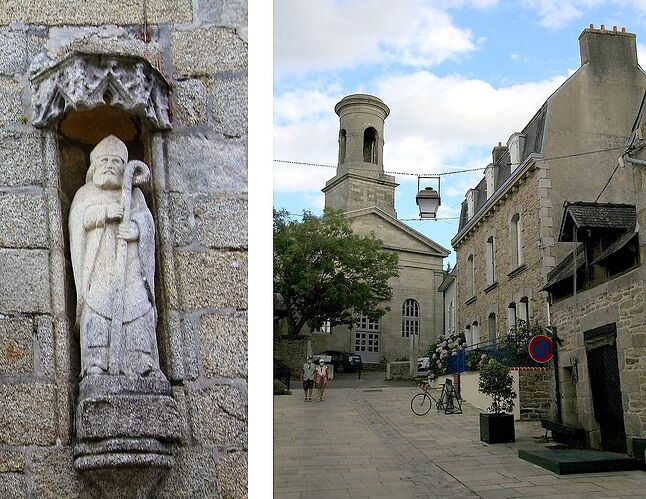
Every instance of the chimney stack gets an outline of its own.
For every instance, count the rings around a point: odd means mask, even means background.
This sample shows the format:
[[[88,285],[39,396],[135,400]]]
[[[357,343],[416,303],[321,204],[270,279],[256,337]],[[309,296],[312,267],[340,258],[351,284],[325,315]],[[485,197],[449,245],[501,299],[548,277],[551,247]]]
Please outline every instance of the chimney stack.
[[[617,26],[613,26],[613,30],[606,30],[603,24],[597,30],[592,23],[590,27],[585,29],[581,34],[579,38],[580,47],[581,65],[589,63],[595,70],[606,70],[623,65],[633,66],[637,66],[636,36],[632,33],[628,33],[623,26],[620,32]]]

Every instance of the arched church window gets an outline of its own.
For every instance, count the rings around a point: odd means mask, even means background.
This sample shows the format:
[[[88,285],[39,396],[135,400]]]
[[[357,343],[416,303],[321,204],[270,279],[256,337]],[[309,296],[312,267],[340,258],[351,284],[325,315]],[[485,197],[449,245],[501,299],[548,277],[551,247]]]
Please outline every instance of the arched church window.
[[[419,335],[419,305],[417,301],[413,299],[408,299],[403,303],[402,310],[402,337],[408,338],[412,334]]]

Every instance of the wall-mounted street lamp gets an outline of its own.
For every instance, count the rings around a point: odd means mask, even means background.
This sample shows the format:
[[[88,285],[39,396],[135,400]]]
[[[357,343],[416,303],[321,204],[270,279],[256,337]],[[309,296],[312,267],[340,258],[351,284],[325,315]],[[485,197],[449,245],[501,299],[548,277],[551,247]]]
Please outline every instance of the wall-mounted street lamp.
[[[437,211],[441,203],[440,192],[440,176],[420,176],[418,179],[418,193],[416,197],[416,203],[419,207],[421,219],[436,219]],[[420,183],[421,179],[437,180],[437,190],[429,186],[421,190],[420,189]]]

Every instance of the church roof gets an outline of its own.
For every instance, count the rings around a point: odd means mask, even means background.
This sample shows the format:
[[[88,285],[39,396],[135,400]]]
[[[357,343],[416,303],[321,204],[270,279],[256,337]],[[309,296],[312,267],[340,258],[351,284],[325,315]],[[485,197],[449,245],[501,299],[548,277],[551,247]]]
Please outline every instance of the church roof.
[[[390,215],[378,207],[370,207],[345,213],[345,215],[348,219],[357,218],[369,215],[374,215],[401,231],[427,248],[430,255],[444,258],[449,255],[450,251],[439,244]],[[378,239],[380,234],[375,234]],[[398,249],[408,249],[406,248],[395,248]]]

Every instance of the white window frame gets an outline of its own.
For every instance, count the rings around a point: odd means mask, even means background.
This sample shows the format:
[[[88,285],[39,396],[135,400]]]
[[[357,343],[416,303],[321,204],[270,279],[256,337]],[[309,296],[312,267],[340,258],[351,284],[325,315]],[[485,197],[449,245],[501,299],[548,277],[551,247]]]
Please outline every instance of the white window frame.
[[[409,338],[412,333],[419,336],[420,326],[420,310],[419,303],[414,299],[410,298],[405,300],[402,306],[402,326],[401,333],[403,338]]]
[[[486,271],[487,285],[493,285],[496,281],[495,258],[495,236],[491,236],[487,239],[486,248]]]
[[[512,270],[521,266],[524,262],[522,247],[522,218],[520,213],[515,213],[512,217],[510,223],[510,243]]]

